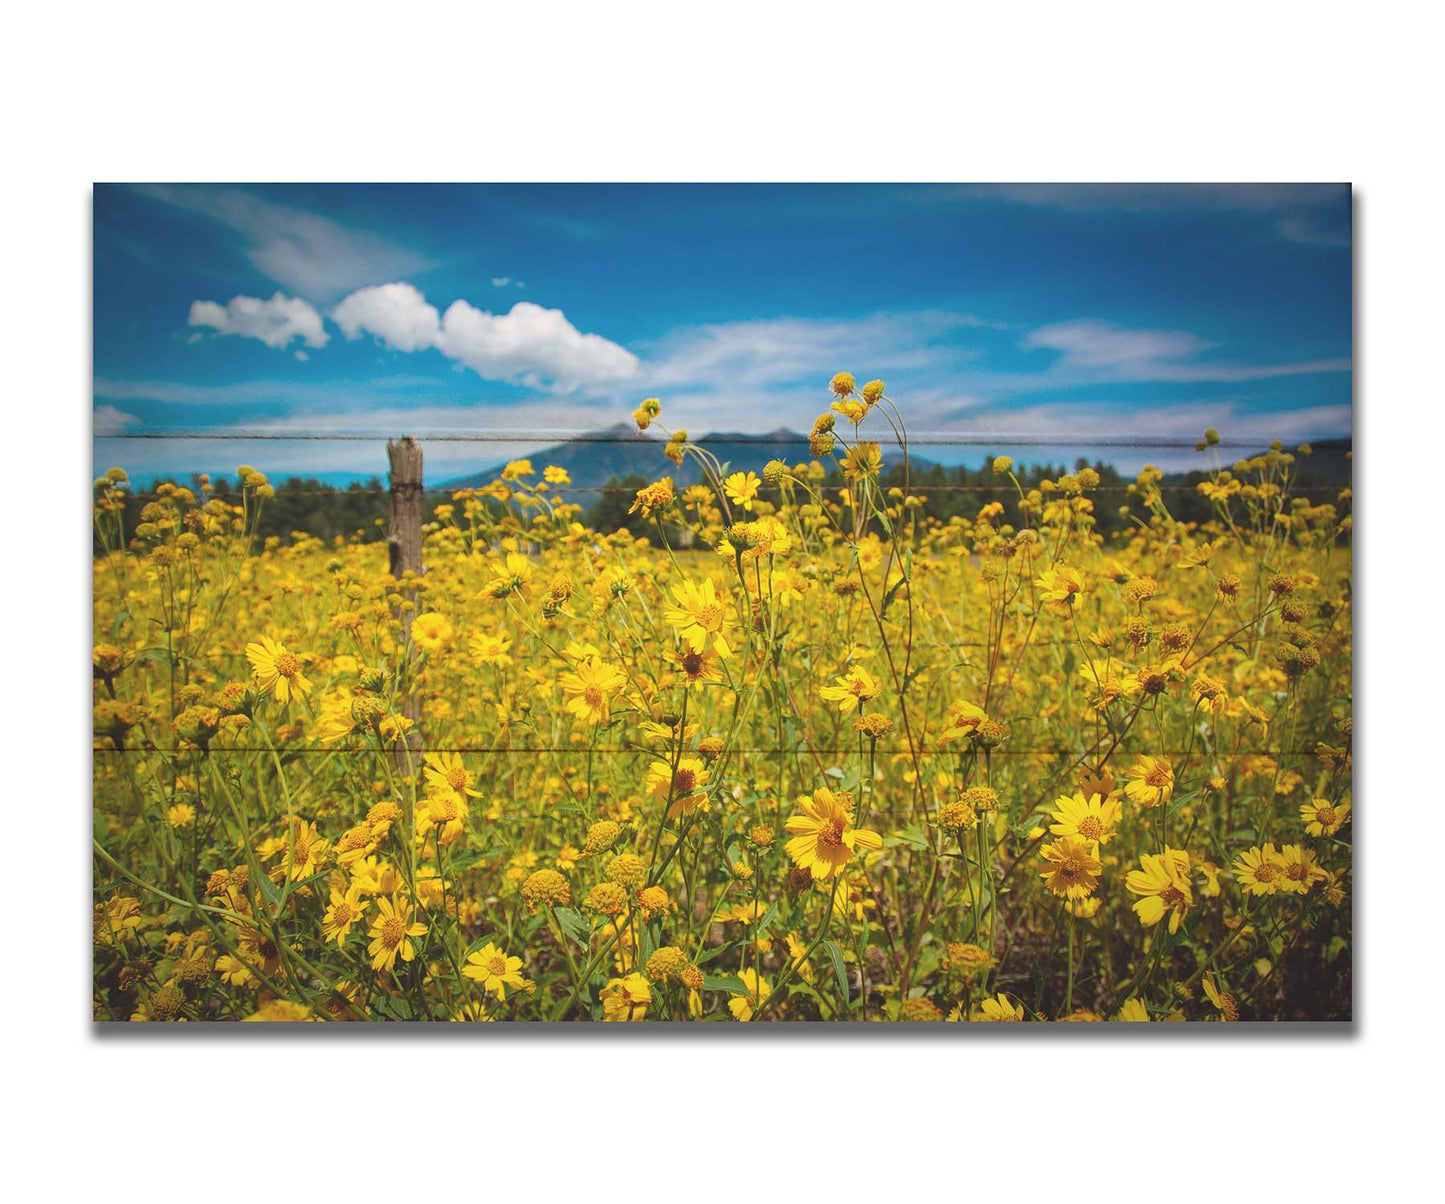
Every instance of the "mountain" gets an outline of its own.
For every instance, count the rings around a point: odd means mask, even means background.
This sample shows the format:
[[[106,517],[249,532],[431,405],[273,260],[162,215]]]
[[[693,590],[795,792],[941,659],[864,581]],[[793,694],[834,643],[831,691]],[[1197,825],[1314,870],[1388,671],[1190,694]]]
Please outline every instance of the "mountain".
[[[575,487],[590,488],[606,484],[609,478],[639,474],[651,480],[664,474],[661,468],[670,466],[663,453],[664,442],[652,436],[638,433],[631,423],[620,423],[611,427],[581,434],[567,441],[530,453],[527,457],[539,473],[549,464],[567,470]],[[505,464],[496,465],[442,482],[442,487],[456,489],[476,488],[488,484],[500,475]]]
[[[630,423],[620,423],[532,453],[527,457],[539,473],[547,464],[567,469],[574,488],[597,488],[613,478],[623,479],[634,474],[650,481],[669,475],[681,488],[701,480],[701,471],[690,456],[679,469],[664,456],[664,439],[640,433]],[[781,459],[790,464],[812,460],[806,435],[783,428],[766,433],[715,432],[691,439],[733,470],[761,472],[768,460]],[[455,489],[475,488],[488,484],[500,474],[504,466],[500,465],[443,482],[443,487]],[[915,466],[927,463],[914,456]],[[885,448],[885,461],[891,458]]]

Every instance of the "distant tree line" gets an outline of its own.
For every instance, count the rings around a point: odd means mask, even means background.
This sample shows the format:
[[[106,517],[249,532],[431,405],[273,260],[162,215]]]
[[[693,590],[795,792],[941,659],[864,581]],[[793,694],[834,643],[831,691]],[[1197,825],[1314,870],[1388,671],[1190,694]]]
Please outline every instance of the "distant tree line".
[[[390,503],[386,485],[376,476],[341,488],[313,478],[292,477],[273,483],[275,496],[265,501],[260,526],[261,537],[288,540],[298,531],[331,542],[338,537],[371,541],[385,538]],[[975,468],[914,461],[906,478],[909,493],[926,495],[927,513],[944,521],[955,516],[973,517],[988,501],[1002,501],[1010,521],[1017,520],[1016,497],[1009,479],[993,472],[991,457]],[[1090,466],[1099,474],[1100,483],[1091,493],[1099,529],[1107,533],[1128,525],[1118,510],[1132,501],[1127,489],[1133,478],[1122,476],[1113,465],[1080,457],[1071,470],[1060,464],[1019,465],[1013,470],[1024,490]],[[659,543],[654,522],[629,512],[636,492],[651,479],[634,473],[610,478],[586,512],[585,521],[598,531],[628,530],[637,537]],[[1193,487],[1208,474],[1202,471],[1168,474],[1162,482],[1169,511],[1180,521],[1206,521],[1211,506]],[[1349,464],[1337,454],[1314,464],[1307,460],[1297,465],[1297,484],[1317,491],[1314,500],[1333,500],[1333,490],[1349,483]],[[130,497],[126,504],[126,531],[134,531],[144,505],[154,499],[153,489]],[[884,489],[904,488],[905,474],[901,461],[886,464],[879,478]],[[209,495],[233,502],[240,501],[239,487],[218,476]],[[823,488],[834,491],[842,481],[832,466]],[[199,481],[194,477],[184,483],[202,498]],[[777,498],[777,491],[765,485],[761,496]]]
[[[294,532],[302,532],[331,542],[338,536],[348,539],[359,536],[364,542],[384,538],[391,505],[386,487],[377,476],[339,488],[314,478],[293,477],[271,483],[276,495],[263,501],[258,532],[262,539],[277,537],[289,542]],[[172,482],[192,490],[199,504],[212,497],[238,505],[242,499],[239,485],[224,477],[212,477],[212,491],[203,494],[198,476]],[[155,499],[155,484],[148,489],[131,495],[125,503],[125,529],[128,535],[139,524],[144,507]],[[96,552],[100,551],[99,538],[93,540]]]
[[[932,462],[911,465],[907,478],[908,492],[927,496],[927,513],[944,520],[957,515],[972,517],[991,500],[1002,501],[1010,515],[1016,515],[1016,495],[1007,477],[993,473],[990,460],[977,469],[961,466],[948,467]],[[649,482],[639,474],[612,478],[587,514],[587,522],[599,531],[626,530],[657,543],[654,523],[628,511],[636,491]],[[1125,481],[1113,466],[1098,461],[1091,466],[1101,475],[1096,507],[1102,519],[1106,511],[1113,513],[1125,500]],[[1056,479],[1067,471],[1063,466],[1040,464],[1015,470],[1025,491],[1048,479]],[[905,473],[901,461],[886,465],[879,479],[884,489],[905,488]],[[843,483],[835,468],[825,480],[823,489],[831,494]],[[763,498],[776,499],[778,490],[764,486],[760,492]],[[1074,471],[1091,465],[1081,457]]]

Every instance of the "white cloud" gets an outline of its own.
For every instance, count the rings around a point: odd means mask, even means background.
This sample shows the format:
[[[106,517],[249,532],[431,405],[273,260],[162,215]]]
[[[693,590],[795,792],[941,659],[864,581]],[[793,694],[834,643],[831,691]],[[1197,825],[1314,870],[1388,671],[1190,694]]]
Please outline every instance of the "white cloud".
[[[392,349],[407,352],[434,348],[485,378],[568,392],[582,388],[593,392],[632,378],[638,372],[638,356],[599,335],[577,331],[560,310],[548,309],[530,302],[517,302],[507,314],[494,314],[462,300],[454,301],[442,316],[412,284],[393,283],[360,289],[345,298],[330,314],[350,340],[369,333]]]
[[[1021,344],[1026,349],[1042,348],[1061,352],[1061,363],[1069,366],[1122,368],[1132,370],[1139,366],[1192,357],[1209,348],[1211,344],[1187,332],[1167,330],[1131,330],[1104,321],[1083,319],[1044,326],[1030,333]]]
[[[494,287],[503,288],[511,283],[511,279],[507,276],[492,277],[491,282]]]
[[[926,311],[901,315],[875,315],[858,319],[818,319],[774,318],[688,327],[659,342],[645,370],[645,384],[655,390],[708,388],[731,391],[787,384],[810,386],[821,391],[833,374],[841,370],[864,371],[869,377],[967,359],[971,352],[939,344],[940,338],[958,329],[978,325],[980,321],[965,315],[936,311]],[[857,364],[860,349],[866,349],[868,364]]]
[[[1076,383],[1139,381],[1166,382],[1242,382],[1286,376],[1346,371],[1351,367],[1348,358],[1261,364],[1201,360],[1200,355],[1218,345],[1187,332],[1161,329],[1128,329],[1103,320],[1081,319],[1048,325],[1032,331],[1020,344],[1023,349],[1056,351],[1060,356],[1047,375],[1059,384],[1066,380]]]
[[[355,340],[365,333],[372,335],[394,350],[409,352],[437,347],[440,333],[440,316],[438,310],[427,302],[419,290],[407,283],[399,282],[363,288],[349,295],[331,311],[330,316],[348,339]]]
[[[531,302],[517,302],[506,315],[494,315],[458,299],[443,314],[440,348],[484,377],[519,381],[531,385],[551,383],[564,389],[603,386],[628,379],[636,373],[639,361],[632,352],[598,335],[578,332],[558,309],[548,309]]]
[[[95,408],[93,415],[93,436],[100,437],[116,434],[140,422],[140,419],[133,415],[122,411],[111,405],[102,405]]]
[[[331,219],[291,207],[273,204],[240,189],[159,185],[137,187],[142,194],[222,223],[243,237],[249,262],[261,273],[297,294],[325,301],[371,281],[414,274],[434,265],[429,260],[368,231],[353,229]]]
[[[255,338],[273,348],[284,348],[294,339],[300,339],[310,347],[323,347],[329,339],[320,314],[307,302],[299,298],[288,297],[279,291],[267,300],[245,296],[237,296],[223,306],[215,302],[198,300],[191,305],[188,322],[192,327],[211,327],[221,334]]]

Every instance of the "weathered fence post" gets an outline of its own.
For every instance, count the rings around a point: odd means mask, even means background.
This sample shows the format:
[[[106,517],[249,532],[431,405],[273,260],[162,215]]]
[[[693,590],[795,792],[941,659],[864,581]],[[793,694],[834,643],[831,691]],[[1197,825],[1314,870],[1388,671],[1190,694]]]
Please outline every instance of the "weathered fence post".
[[[391,511],[388,544],[390,574],[399,579],[408,571],[418,575],[422,574],[423,453],[421,445],[408,435],[397,441],[387,440]],[[397,740],[396,754],[398,762],[407,774],[414,773],[422,747],[422,735],[414,728]],[[407,680],[402,700],[402,714],[415,723],[421,715],[421,700],[411,689],[411,683]],[[402,614],[402,635],[409,645],[413,608],[407,607]],[[414,601],[416,594],[414,589],[407,594]]]
[[[419,575],[422,571],[422,479],[423,455],[421,445],[409,436],[397,441],[388,441],[387,448],[390,465],[389,479],[390,483],[391,515],[389,534],[389,561],[391,574],[399,579],[408,570]]]

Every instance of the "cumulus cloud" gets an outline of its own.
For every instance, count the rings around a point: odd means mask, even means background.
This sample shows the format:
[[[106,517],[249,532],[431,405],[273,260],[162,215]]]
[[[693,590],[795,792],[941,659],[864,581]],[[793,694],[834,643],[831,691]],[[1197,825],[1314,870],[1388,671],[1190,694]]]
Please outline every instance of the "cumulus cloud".
[[[323,347],[329,339],[321,316],[307,301],[277,292],[267,300],[242,295],[234,297],[224,305],[211,301],[196,300],[191,307],[188,320],[191,327],[209,327],[221,334],[255,338],[273,348],[285,348],[295,339],[300,339],[309,347]]]
[[[635,354],[596,334],[579,332],[558,309],[548,309],[530,302],[517,302],[506,315],[495,315],[457,299],[443,315],[440,347],[446,354],[468,365],[481,376],[517,380],[527,384],[553,383],[564,388],[615,383],[633,377],[639,363]]]
[[[349,340],[355,340],[365,333],[376,337],[393,350],[410,352],[437,347],[441,328],[439,311],[427,302],[419,290],[407,283],[398,282],[363,288],[349,295],[331,311],[330,316]]]
[[[399,282],[359,289],[337,305],[330,315],[349,340],[368,333],[393,350],[409,352],[433,348],[485,378],[565,391],[606,388],[636,375],[640,361],[633,353],[599,335],[577,331],[561,311],[519,301],[505,314],[494,314],[458,299],[441,315],[413,285]]]
[[[274,204],[241,189],[169,185],[138,186],[135,190],[151,198],[219,222],[244,238],[247,258],[259,272],[296,294],[327,301],[369,281],[413,274],[432,266],[430,261],[371,232],[360,230],[297,208]]]

